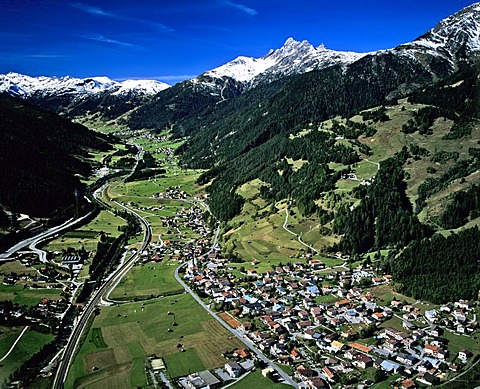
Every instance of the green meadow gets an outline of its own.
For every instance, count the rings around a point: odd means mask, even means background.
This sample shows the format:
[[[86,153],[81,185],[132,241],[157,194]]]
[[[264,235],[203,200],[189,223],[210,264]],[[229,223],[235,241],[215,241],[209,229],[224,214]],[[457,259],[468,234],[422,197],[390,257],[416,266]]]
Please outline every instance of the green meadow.
[[[20,284],[14,285],[4,285],[3,282],[0,286],[0,301],[7,300],[11,300],[15,304],[22,305],[33,306],[37,305],[40,301],[46,298],[53,300],[58,300],[63,299],[61,295],[62,291],[61,289],[33,288],[31,288],[25,284],[21,285]]]
[[[0,363],[0,384],[2,384],[8,380],[10,375],[16,371],[25,362],[36,353],[41,350],[42,347],[54,339],[54,336],[50,334],[43,334],[29,329],[24,334],[11,353],[7,358]],[[3,358],[15,341],[23,329],[23,328],[0,327],[0,358]]]
[[[247,376],[231,386],[232,389],[242,389],[259,388],[268,389],[287,388],[291,386],[281,383],[276,383],[269,379],[265,377],[261,374],[261,370],[255,370],[257,371],[250,372]]]
[[[179,284],[174,278],[174,271],[179,265],[177,261],[171,261],[167,260],[160,263],[153,263],[149,262],[145,264],[136,264],[130,271],[120,282],[110,295],[110,299],[129,300],[135,298],[148,298],[152,296],[156,297],[162,295],[178,294],[183,292],[183,288]]]
[[[84,343],[76,357],[65,386],[74,388],[92,385],[96,387],[114,387],[120,376],[132,386],[147,387],[144,371],[144,361],[146,357],[154,355],[164,358],[168,372],[172,378],[189,374],[195,368],[201,370],[223,366],[225,359],[220,355],[242,345],[187,294],[183,294],[150,300],[143,303],[137,302],[102,308],[100,314],[96,316]]]

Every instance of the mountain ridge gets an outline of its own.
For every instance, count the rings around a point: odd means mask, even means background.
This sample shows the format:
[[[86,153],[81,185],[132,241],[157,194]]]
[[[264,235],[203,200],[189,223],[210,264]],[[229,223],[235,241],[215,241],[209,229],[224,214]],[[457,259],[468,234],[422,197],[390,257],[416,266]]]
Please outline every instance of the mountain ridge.
[[[239,56],[231,61],[207,71],[193,78],[180,83],[188,85],[197,90],[199,86],[204,87],[222,100],[226,99],[225,94],[235,96],[251,88],[291,75],[304,73],[336,65],[345,67],[367,56],[391,53],[412,58],[420,62],[433,74],[442,69],[442,75],[458,70],[457,61],[476,55],[480,52],[480,3],[475,3],[445,18],[419,37],[390,49],[363,53],[348,51],[337,51],[328,49],[322,44],[316,47],[306,40],[297,41],[290,36],[279,49],[272,49],[262,57]],[[98,77],[77,78],[69,76],[59,77],[50,77],[46,76],[32,77],[11,72],[6,74],[0,74],[0,91],[12,95],[26,98],[35,95],[37,100],[42,93],[49,94],[76,95],[83,98],[107,92],[115,95],[130,94],[154,96],[170,86],[157,80],[129,80],[118,82],[102,76]],[[225,92],[226,87],[234,88],[233,93]]]
[[[310,63],[302,62],[303,68],[295,69],[295,58],[309,57],[309,53],[325,51],[321,46],[316,49],[306,41],[302,42],[287,40],[286,45],[276,51],[270,51],[263,60],[240,58],[203,74],[194,79],[182,82],[157,95],[130,115],[129,124],[132,129],[146,128],[155,129],[173,125],[174,131],[179,137],[201,131],[210,122],[209,115],[218,112],[219,120],[229,120],[221,114],[225,104],[238,98],[243,94],[257,90],[253,95],[262,96],[262,90],[272,89],[268,84],[278,81],[275,87],[276,91],[291,87],[291,80],[311,74],[303,79],[314,84],[321,83],[333,73],[332,69],[337,67],[339,72],[325,90],[334,91],[341,104],[326,101],[322,102],[325,109],[316,105],[310,108],[329,114],[335,113],[325,105],[336,105],[339,113],[347,114],[353,110],[363,109],[384,103],[389,100],[402,97],[431,83],[449,76],[464,66],[468,66],[477,59],[480,47],[480,2],[458,12],[440,21],[428,31],[411,42],[405,43],[391,49],[378,51],[354,57],[346,57],[348,61],[337,61],[332,65],[303,72]],[[290,53],[295,48],[293,57],[284,56],[283,60],[292,63],[290,70],[274,66],[266,67],[264,63],[277,53]],[[251,72],[245,72],[241,81],[227,75],[235,75],[234,70],[240,60],[247,66],[263,64],[263,73],[253,66]],[[251,110],[261,102],[249,97],[251,101]],[[280,77],[280,73],[288,73],[291,70],[291,74]],[[306,84],[304,90],[315,86]],[[277,73],[268,70],[279,69]],[[317,115],[315,119],[323,119]],[[298,89],[298,93],[305,94]]]
[[[104,92],[109,92],[113,94],[121,94],[133,92],[148,94],[155,94],[171,86],[167,84],[156,80],[127,80],[120,82],[115,81],[105,76],[78,78],[70,76],[57,77],[43,76],[33,77],[14,72],[10,72],[6,74],[0,74],[0,92],[4,92],[17,97],[27,97],[37,93],[55,93],[76,95],[82,97],[96,94]]]

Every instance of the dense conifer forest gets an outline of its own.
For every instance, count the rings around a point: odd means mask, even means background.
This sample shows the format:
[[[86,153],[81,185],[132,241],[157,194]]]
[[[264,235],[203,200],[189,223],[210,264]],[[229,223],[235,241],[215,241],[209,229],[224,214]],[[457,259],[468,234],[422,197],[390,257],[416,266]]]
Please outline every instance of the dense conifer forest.
[[[418,239],[398,255],[393,252],[386,261],[386,271],[391,273],[397,283],[397,287],[400,292],[418,299],[439,303],[461,299],[477,299],[480,286],[480,265],[478,259],[480,255],[480,230],[476,227],[445,237],[438,234],[429,239]]]
[[[108,137],[91,131],[79,124],[73,123],[50,112],[37,108],[17,99],[0,94],[0,177],[0,193],[1,203],[11,211],[25,213],[35,216],[48,217],[57,209],[67,207],[75,201],[75,191],[82,192],[82,185],[76,174],[88,174],[91,165],[84,160],[94,152],[109,150]]]

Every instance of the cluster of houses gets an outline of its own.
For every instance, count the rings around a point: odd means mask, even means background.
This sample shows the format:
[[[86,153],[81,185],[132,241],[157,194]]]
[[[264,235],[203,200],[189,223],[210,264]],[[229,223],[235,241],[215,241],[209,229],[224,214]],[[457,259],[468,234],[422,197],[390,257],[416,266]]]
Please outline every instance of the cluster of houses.
[[[20,305],[15,305],[10,301],[0,301],[0,323],[11,326],[26,325],[38,325],[43,326],[50,331],[55,331],[61,319],[69,307],[70,305],[67,299],[45,299],[47,298],[41,300],[38,304],[29,307]]]
[[[209,237],[211,233],[211,229],[206,224],[203,219],[203,213],[201,209],[195,205],[191,207],[185,207],[178,211],[175,216],[164,217],[162,220],[163,227],[167,227],[167,234],[159,239],[153,239],[149,246],[142,255],[142,263],[153,262],[161,262],[167,257],[174,260],[185,261],[190,258],[195,258],[201,256],[210,246],[210,242]],[[192,238],[187,240],[186,233],[182,232],[187,229],[190,231]],[[147,209],[154,210],[155,206]]]
[[[174,154],[174,152],[173,148],[167,147],[157,147],[154,152],[158,154],[165,154],[164,160],[165,162],[169,162]]]
[[[387,375],[401,374],[404,378],[403,387],[414,387],[418,384],[435,385],[446,378],[446,372],[459,372],[474,355],[469,351],[464,349],[451,358],[447,340],[442,337],[445,331],[457,331],[458,326],[463,325],[466,332],[474,331],[477,322],[467,314],[472,308],[468,302],[462,301],[442,306],[439,310],[421,311],[418,307],[394,300],[387,306],[378,303],[378,299],[368,290],[360,287],[366,278],[371,285],[388,284],[392,278],[388,275],[376,276],[371,269],[344,270],[324,272],[325,266],[321,261],[314,259],[276,267],[259,275],[255,269],[245,270],[245,278],[240,279],[234,275],[227,261],[220,258],[217,253],[211,253],[206,259],[189,262],[184,276],[194,289],[209,297],[215,306],[229,313],[232,318],[228,323],[250,340],[266,355],[281,363],[296,366],[295,378],[309,387],[327,387],[326,381],[332,385],[353,372],[373,368],[382,370]],[[454,323],[451,329],[444,326],[446,320]],[[397,324],[390,326],[390,319]]]
[[[207,370],[193,373],[185,377],[180,378],[178,381],[179,386],[185,389],[199,389],[223,387],[227,384],[231,383],[238,379],[255,368],[255,365],[253,359],[245,359],[238,362],[234,361],[229,361],[224,364],[223,368],[214,369],[213,372]]]
[[[174,186],[166,189],[166,192],[160,192],[153,195],[153,198],[162,199],[171,199],[186,200],[188,196],[186,192],[182,190],[181,191],[181,186]]]

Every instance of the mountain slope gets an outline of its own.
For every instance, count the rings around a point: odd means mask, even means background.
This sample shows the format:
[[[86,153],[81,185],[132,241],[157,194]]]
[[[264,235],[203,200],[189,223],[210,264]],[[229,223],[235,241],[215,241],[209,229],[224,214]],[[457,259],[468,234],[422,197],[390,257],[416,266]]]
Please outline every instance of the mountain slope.
[[[0,178],[0,203],[13,212],[27,213],[33,216],[48,217],[57,209],[66,207],[73,203],[75,190],[80,190],[82,186],[76,174],[87,175],[92,167],[85,160],[89,152],[107,151],[110,147],[106,136],[95,133],[80,125],[64,119],[53,113],[33,107],[16,98],[0,94]]]

